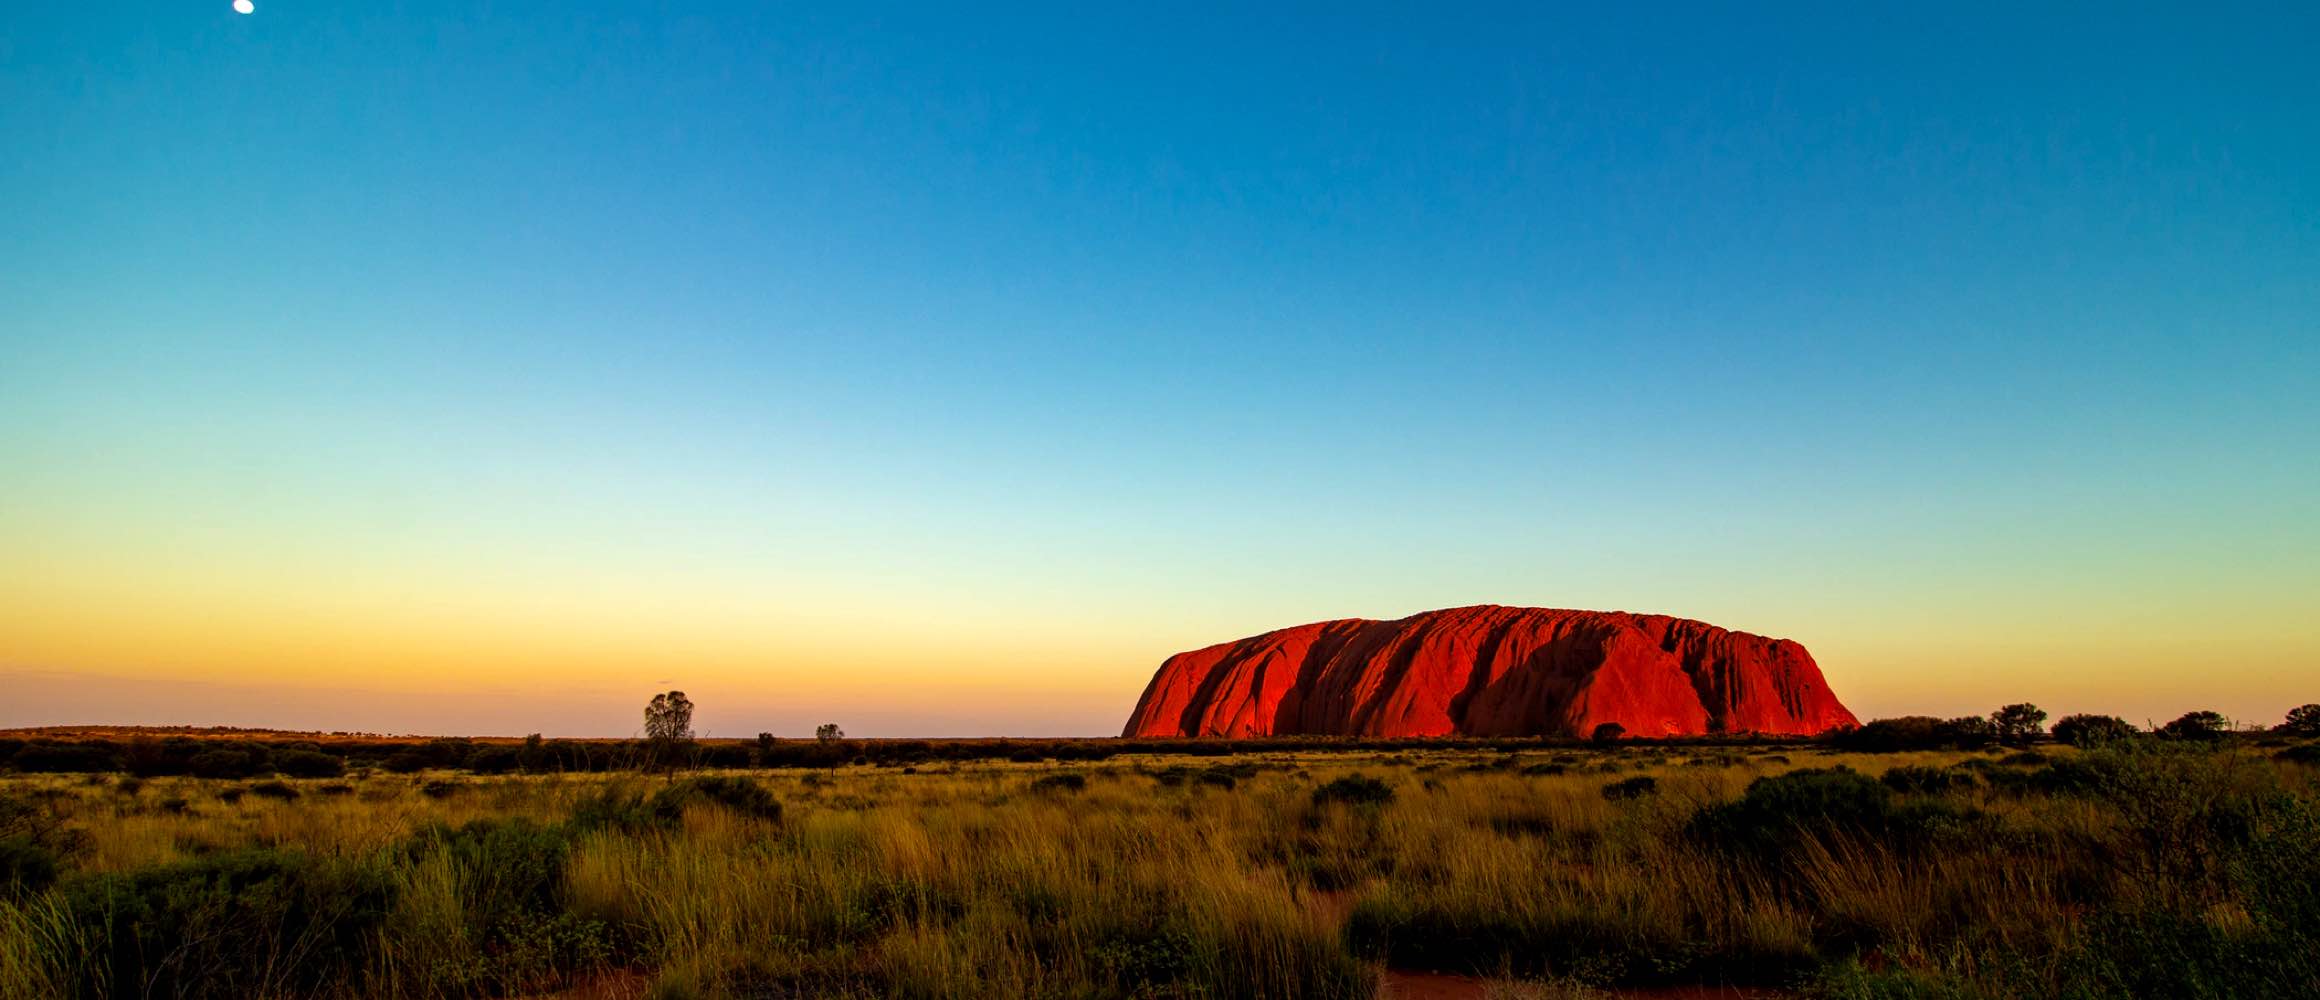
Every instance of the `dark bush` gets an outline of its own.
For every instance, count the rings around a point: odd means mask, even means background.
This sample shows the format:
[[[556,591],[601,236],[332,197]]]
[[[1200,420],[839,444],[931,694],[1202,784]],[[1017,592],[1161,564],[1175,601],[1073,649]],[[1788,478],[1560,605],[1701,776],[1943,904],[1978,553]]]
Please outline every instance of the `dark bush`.
[[[27,834],[0,836],[0,900],[20,899],[42,891],[55,882],[61,869],[60,859],[55,851]]]
[[[503,996],[551,987],[563,974],[602,964],[611,954],[610,930],[599,922],[584,920],[565,909],[564,872],[571,836],[564,828],[516,820],[479,820],[457,828],[437,827],[417,834],[404,848],[414,860],[439,851],[453,858],[461,879],[458,896],[467,911],[462,924],[483,961],[480,966],[455,970],[464,992]]]
[[[457,782],[442,780],[430,780],[420,786],[419,791],[423,796],[433,799],[442,799],[447,798],[462,791],[464,786]]]
[[[260,797],[286,801],[295,800],[300,794],[295,788],[279,780],[269,780],[252,784],[247,791]]]
[[[1201,784],[1229,790],[1235,788],[1238,780],[1230,771],[1219,768],[1208,768],[1200,771],[1194,775],[1194,779]]]
[[[1988,718],[1964,717],[1946,720],[1925,716],[1906,716],[1874,720],[1859,727],[1830,733],[1825,739],[1834,747],[1857,752],[1878,753],[1951,748],[1960,749],[1976,749],[1990,745],[1998,738],[1997,728]]]
[[[709,803],[751,818],[777,823],[782,818],[782,804],[758,782],[744,778],[720,776],[703,776],[685,779],[665,787],[652,798],[651,809],[656,818],[664,824],[673,824],[681,819],[684,808],[696,802]]]
[[[2132,724],[2116,717],[2092,714],[2074,714],[2058,720],[2052,727],[2052,735],[2059,742],[2082,748],[2087,748],[2136,736],[2140,732]]]
[[[17,771],[51,773],[95,773],[122,770],[122,760],[109,748],[84,744],[67,744],[44,740],[31,742],[18,749],[9,759],[9,765]]]
[[[2275,759],[2290,763],[2314,766],[2320,766],[2320,744],[2309,743],[2284,748],[2274,755]]]
[[[405,774],[414,773],[426,769],[429,765],[427,758],[423,755],[414,751],[401,751],[389,755],[380,765],[392,773]]]
[[[1656,778],[1647,775],[1633,777],[1602,786],[1601,793],[1605,799],[1617,801],[1634,799],[1656,794],[1657,790]]]
[[[1376,807],[1389,802],[1394,798],[1394,791],[1386,782],[1357,773],[1338,778],[1316,789],[1312,794],[1312,801],[1317,805],[1338,802],[1356,806]]]
[[[578,800],[567,824],[576,830],[614,829],[632,832],[665,825],[673,825],[678,816],[673,816],[665,823],[642,794],[614,788],[605,788]]]
[[[375,866],[326,860],[288,851],[248,849],[172,865],[67,880],[58,890],[61,907],[89,938],[91,948],[71,956],[77,996],[92,998],[126,995],[189,998],[229,998],[320,994],[361,975],[374,929],[382,922],[392,898],[391,882]]]
[[[1037,792],[1074,792],[1084,790],[1087,784],[1086,776],[1076,773],[1059,773],[1038,777],[1030,783],[1030,790]]]
[[[2159,734],[2170,739],[2211,741],[2220,739],[2228,732],[2229,724],[2227,719],[2219,713],[2211,711],[2195,711],[2187,713],[2159,728]]]
[[[466,759],[465,767],[476,774],[502,774],[517,770],[521,764],[521,753],[518,748],[505,746],[493,746],[479,749]]]
[[[321,752],[305,750],[286,750],[273,753],[273,766],[280,774],[301,778],[334,778],[343,776],[346,770],[344,761],[337,757]]]
[[[236,749],[214,749],[194,755],[189,762],[191,773],[202,778],[217,779],[234,779],[251,777],[261,773],[263,762],[250,752]]]
[[[1755,780],[1739,800],[1702,809],[1689,823],[1686,832],[1701,841],[1747,857],[1770,858],[1779,856],[1800,834],[1848,834],[1870,836],[1902,848],[1920,846],[1939,828],[1968,819],[1970,814],[1935,801],[1923,801],[1911,806],[1896,805],[1890,788],[1846,767],[1801,770]]]
[[[1889,769],[1880,778],[1881,784],[1894,791],[1905,794],[1937,794],[1954,789],[1974,786],[1975,780],[1970,771],[1919,766],[1902,766]]]

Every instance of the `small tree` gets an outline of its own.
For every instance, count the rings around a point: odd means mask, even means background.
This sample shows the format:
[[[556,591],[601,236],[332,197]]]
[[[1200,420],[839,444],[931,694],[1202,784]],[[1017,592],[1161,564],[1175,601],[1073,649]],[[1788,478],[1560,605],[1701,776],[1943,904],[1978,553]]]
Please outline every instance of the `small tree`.
[[[1596,726],[1590,735],[1591,742],[1597,745],[1608,746],[1616,743],[1627,734],[1624,726],[1615,722],[1605,722]]]
[[[771,732],[760,732],[756,738],[756,764],[761,767],[770,767],[774,759],[777,748],[777,739]]]
[[[2000,739],[2010,743],[2026,742],[2043,732],[2047,713],[2033,704],[2017,703],[2005,706],[1993,712],[1990,717]]]
[[[844,738],[844,734],[841,728],[835,723],[825,723],[817,727],[815,735],[818,741],[827,744]]]
[[[2320,703],[2301,705],[2289,711],[2281,730],[2286,733],[2309,736],[2320,736]]]
[[[682,691],[673,690],[663,694],[656,694],[645,710],[645,732],[648,758],[653,766],[672,771],[681,761],[695,737],[692,725],[693,704]]]
[[[2220,739],[2228,731],[2229,721],[2219,713],[2205,710],[2190,712],[2159,728],[2161,735],[2177,739],[2208,740]]]

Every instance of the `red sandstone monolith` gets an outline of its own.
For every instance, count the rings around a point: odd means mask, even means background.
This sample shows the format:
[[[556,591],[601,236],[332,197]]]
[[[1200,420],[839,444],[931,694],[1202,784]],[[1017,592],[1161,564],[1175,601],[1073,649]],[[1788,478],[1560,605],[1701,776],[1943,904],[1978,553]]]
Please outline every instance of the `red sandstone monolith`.
[[[1857,725],[1856,717],[1835,698],[1810,654],[1799,644],[1669,616],[1492,606],[1430,611],[1394,621],[1347,619],[1298,626],[1171,656],[1153,677],[1123,731],[1128,737],[1326,734],[1391,737],[1552,735],[1587,736],[1603,723],[1618,723],[1632,737],[1719,733],[1810,734]]]

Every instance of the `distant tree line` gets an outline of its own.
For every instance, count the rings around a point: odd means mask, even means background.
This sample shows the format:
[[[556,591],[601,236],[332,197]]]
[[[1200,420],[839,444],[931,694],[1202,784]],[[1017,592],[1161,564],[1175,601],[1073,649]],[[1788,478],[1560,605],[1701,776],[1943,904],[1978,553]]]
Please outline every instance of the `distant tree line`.
[[[1387,751],[1417,747],[1509,751],[1585,745],[1589,740],[1562,737],[1440,738],[1281,737],[1261,738],[852,739],[834,723],[820,726],[813,738],[784,739],[765,732],[750,740],[693,738],[690,703],[671,691],[642,739],[546,739],[537,734],[521,739],[269,738],[257,735],[0,736],[0,770],[54,773],[103,772],[230,779],[270,776],[332,778],[361,767],[398,773],[455,769],[484,774],[582,772],[658,769],[825,768],[851,765],[894,767],[987,760],[1085,762],[1138,754],[1234,755],[1295,750]],[[1592,732],[1593,742],[1693,746],[1823,746],[1860,752],[1980,748],[2047,740],[2085,747],[2132,737],[2213,741],[2232,735],[2228,721],[2218,713],[2200,710],[2148,729],[2108,715],[2073,714],[2045,726],[2046,714],[2030,704],[2015,704],[1986,715],[1944,719],[1927,716],[1888,717],[1812,739],[1738,734],[1647,740],[1616,732]],[[2299,706],[2271,734],[2320,737],[2320,703]]]

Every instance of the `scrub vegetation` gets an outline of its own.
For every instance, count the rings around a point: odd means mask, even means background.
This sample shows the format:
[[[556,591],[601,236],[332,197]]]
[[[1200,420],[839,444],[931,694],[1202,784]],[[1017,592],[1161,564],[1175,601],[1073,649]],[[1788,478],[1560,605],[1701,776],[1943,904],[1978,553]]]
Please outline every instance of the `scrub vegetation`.
[[[2304,734],[2169,738],[2131,733],[2078,746],[1998,733],[1978,748],[1863,750],[1926,727],[1910,722],[1829,744],[1414,742],[1393,746],[1237,745],[1230,755],[1116,751],[1089,761],[930,752],[910,763],[851,752],[811,766],[738,767],[711,773],[557,770],[544,744],[512,744],[510,767],[390,769],[384,756],[262,745],[268,768],[214,758],[176,774],[0,774],[0,997],[1369,997],[1404,973],[1467,976],[1479,996],[1585,996],[1625,988],[1723,984],[1791,997],[2299,997],[2320,995],[2320,775]]]

